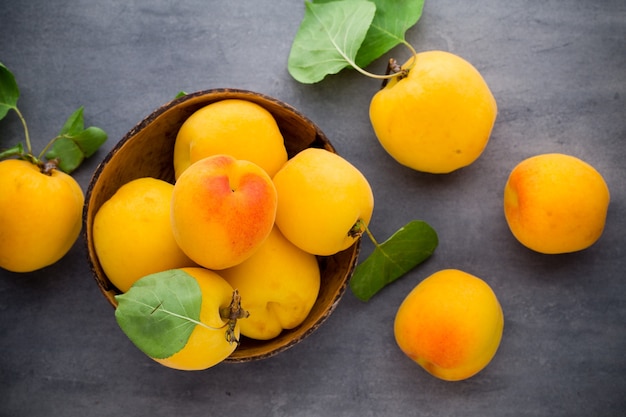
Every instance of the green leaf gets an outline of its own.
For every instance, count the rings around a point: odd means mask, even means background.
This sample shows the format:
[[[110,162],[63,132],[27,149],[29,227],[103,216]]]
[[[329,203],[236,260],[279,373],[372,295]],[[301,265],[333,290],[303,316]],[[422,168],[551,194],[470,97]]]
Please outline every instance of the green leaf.
[[[434,229],[424,221],[414,220],[401,228],[383,243],[377,246],[367,259],[358,265],[350,281],[350,287],[355,296],[363,301],[367,301],[384,287],[393,282],[430,257],[438,245],[438,237]]]
[[[67,119],[59,134],[60,136],[65,135],[72,136],[77,134],[81,132],[84,128],[83,107],[81,106]]]
[[[115,313],[117,323],[134,344],[147,355],[153,358],[162,359],[169,357],[182,349],[186,344],[195,326],[199,324],[202,295],[199,285],[193,277],[184,271],[180,270],[170,270],[142,277],[124,294],[116,296],[118,303]]]
[[[93,155],[107,139],[107,135],[105,131],[96,127],[91,127],[84,129],[83,107],[80,107],[67,119],[57,137],[52,142],[49,150],[45,153],[45,157],[49,160],[58,159],[59,163],[58,168],[68,174],[72,172],[82,163],[84,159]]]
[[[183,97],[188,94],[188,93],[182,90],[180,91],[176,94],[175,99],[182,97]]]
[[[424,0],[372,0],[376,5],[376,13],[366,37],[359,50],[356,59],[357,65],[363,68],[396,46],[406,41],[405,38],[406,31],[416,24],[422,15]]]
[[[46,152],[45,156],[48,160],[57,159],[58,161],[58,168],[68,174],[72,172],[82,163],[85,158],[84,154],[78,145],[69,137],[59,137],[54,142],[51,148]]]
[[[13,74],[11,72],[6,66],[0,63],[0,120],[4,118],[11,109],[16,109],[18,100],[20,95],[19,89]]]
[[[105,131],[100,128],[91,126],[80,132],[71,138],[78,146],[84,154],[85,158],[87,158],[93,155],[107,139],[107,135]]]
[[[23,156],[24,152],[23,144],[19,143],[10,148],[2,150],[0,150],[0,160],[6,159],[12,157],[19,156]]]
[[[305,14],[294,40],[288,60],[288,71],[298,81],[304,83],[314,83],[319,81],[329,74],[334,74],[346,67],[355,67],[355,60],[359,49],[367,33],[376,11],[376,6],[372,2],[365,0],[343,0],[325,3],[313,3],[305,0]]]

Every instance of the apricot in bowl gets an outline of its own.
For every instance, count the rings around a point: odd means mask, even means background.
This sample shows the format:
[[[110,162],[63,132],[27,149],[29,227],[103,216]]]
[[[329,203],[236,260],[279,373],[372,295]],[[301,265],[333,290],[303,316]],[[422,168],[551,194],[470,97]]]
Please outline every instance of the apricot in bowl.
[[[291,106],[267,95],[240,89],[212,89],[188,94],[161,106],[134,127],[114,146],[95,171],[87,189],[85,206],[83,214],[83,233],[88,255],[88,262],[100,291],[112,306],[117,307],[115,296],[122,293],[111,282],[105,273],[99,260],[94,246],[93,231],[94,218],[99,209],[123,185],[138,178],[151,177],[172,183],[176,182],[173,161],[174,147],[177,135],[183,123],[196,111],[212,103],[230,99],[242,99],[258,104],[270,112],[279,126],[289,159],[306,148],[320,148],[336,153],[335,149],[324,133],[309,119]],[[332,313],[345,292],[357,261],[360,247],[359,239],[351,247],[329,256],[316,256],[320,271],[320,287],[318,297],[306,319],[296,328],[285,330],[272,340],[258,340],[242,337],[240,345],[224,362],[243,362],[271,357],[297,344],[318,328]]]

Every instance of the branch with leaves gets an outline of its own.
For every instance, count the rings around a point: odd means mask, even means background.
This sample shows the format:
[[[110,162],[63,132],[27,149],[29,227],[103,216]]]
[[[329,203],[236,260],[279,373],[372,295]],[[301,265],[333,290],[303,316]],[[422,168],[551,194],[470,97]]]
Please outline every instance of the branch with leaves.
[[[38,166],[45,174],[57,168],[68,174],[72,172],[87,158],[93,155],[108,137],[105,131],[97,127],[84,128],[83,106],[76,110],[66,121],[57,136],[50,140],[41,152],[35,155],[32,148],[30,136],[25,118],[17,105],[18,100],[20,96],[20,92],[14,76],[6,66],[0,63],[0,121],[12,110],[16,113],[23,126],[25,137],[25,146],[21,142],[5,150],[0,150],[0,160],[11,158],[16,158],[26,160]]]

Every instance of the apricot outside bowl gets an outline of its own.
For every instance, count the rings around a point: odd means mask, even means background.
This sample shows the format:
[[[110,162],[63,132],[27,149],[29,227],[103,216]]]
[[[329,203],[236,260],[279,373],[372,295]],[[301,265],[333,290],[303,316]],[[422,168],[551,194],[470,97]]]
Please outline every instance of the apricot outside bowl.
[[[195,111],[213,102],[234,98],[247,100],[263,106],[274,116],[283,135],[289,158],[305,148],[313,147],[322,148],[332,152],[336,151],[326,136],[314,123],[291,106],[271,97],[250,91],[235,89],[212,89],[192,93],[176,99],[158,108],[128,132],[113,148],[96,169],[87,189],[85,206],[83,214],[83,233],[88,255],[88,262],[100,291],[113,307],[117,306],[115,296],[121,293],[108,279],[101,266],[94,248],[92,229],[94,217],[100,207],[125,183],[141,177],[153,177],[174,183],[173,150],[177,132],[184,121]],[[360,239],[350,248],[332,256],[318,257],[321,274],[321,283],[319,296],[306,320],[298,327],[285,331],[272,340],[262,341],[243,338],[240,345],[225,362],[243,362],[271,357],[299,343],[319,327],[332,313],[345,292],[357,262],[360,246]]]

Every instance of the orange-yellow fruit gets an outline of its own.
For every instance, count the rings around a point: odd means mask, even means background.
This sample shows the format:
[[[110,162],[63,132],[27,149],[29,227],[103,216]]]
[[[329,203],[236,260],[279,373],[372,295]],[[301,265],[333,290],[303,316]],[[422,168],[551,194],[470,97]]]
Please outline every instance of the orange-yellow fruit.
[[[235,266],[219,272],[240,293],[242,308],[250,313],[250,317],[240,321],[241,333],[245,336],[260,340],[267,340],[276,337],[285,329],[293,329],[302,323],[307,317],[317,298],[320,286],[320,270],[315,256],[300,249],[287,240],[275,226],[267,239],[251,257]]]
[[[394,324],[394,335],[400,349],[410,358],[434,376],[444,380],[453,381],[466,379],[476,374],[488,365],[496,353],[502,337],[504,321],[502,310],[497,297],[487,283],[477,277],[456,269],[447,269],[435,273],[421,282],[409,293],[398,309]]]
[[[236,348],[237,344],[226,339],[226,327],[227,323],[220,315],[220,309],[225,309],[229,307],[233,294],[233,288],[220,276],[215,272],[201,268],[181,268],[197,280],[202,293],[202,300],[200,314],[200,322],[206,326],[196,325],[183,349],[166,359],[153,359],[165,366],[181,370],[204,370],[221,362],[229,356]],[[240,338],[239,321],[234,328],[236,339]]]
[[[210,104],[196,111],[184,122],[179,131],[176,138],[173,157],[176,179],[180,176],[185,169],[195,162],[206,157],[218,154],[228,154],[237,159],[248,160],[255,163],[267,171],[271,178],[287,160],[287,154],[284,144],[284,139],[274,118],[271,113],[261,106],[249,101],[238,99],[227,99]]]
[[[147,177],[130,181],[119,188],[113,196],[102,205],[94,217],[93,228],[93,243],[99,262],[108,278],[120,291],[126,292],[136,280],[153,273],[184,267],[195,266],[194,262],[187,257],[175,241],[170,222],[170,214],[171,200],[174,186],[162,180]]]
[[[432,173],[448,173],[472,163],[481,155],[488,142],[497,114],[497,103],[487,84],[477,69],[461,57],[442,51],[428,51],[417,54],[416,59],[411,58],[403,67],[409,69],[408,76],[399,80],[394,78],[372,98],[370,106],[370,119],[376,135],[384,149],[398,162],[415,170]]]
[[[372,215],[374,202],[372,190],[367,180],[359,170],[342,157],[323,149],[309,148],[300,152],[289,160],[273,178],[278,194],[278,204],[276,223],[283,235],[301,249],[316,255],[331,255],[349,247],[357,240],[358,236],[350,233],[358,220],[368,225]]]
[[[589,247],[599,239],[604,230],[610,197],[609,189],[600,173],[589,164],[575,157],[557,153],[534,156],[519,163],[511,172],[504,189],[504,212],[507,223],[515,238],[525,246],[535,251],[547,254],[555,254],[579,251]]]
[[[11,159],[0,162],[0,267],[13,272],[31,272],[53,264],[62,258],[72,247],[80,234],[84,195],[78,183],[70,176],[56,169],[49,175],[43,174],[37,166],[24,160]]]
[[[206,268],[219,270],[236,265],[251,256],[266,239],[273,227],[277,208],[277,195],[275,187],[269,175],[257,165],[249,161],[239,160],[227,155],[218,155],[202,159],[186,169],[176,182],[172,196],[171,217],[172,230],[179,246],[193,261]]]

